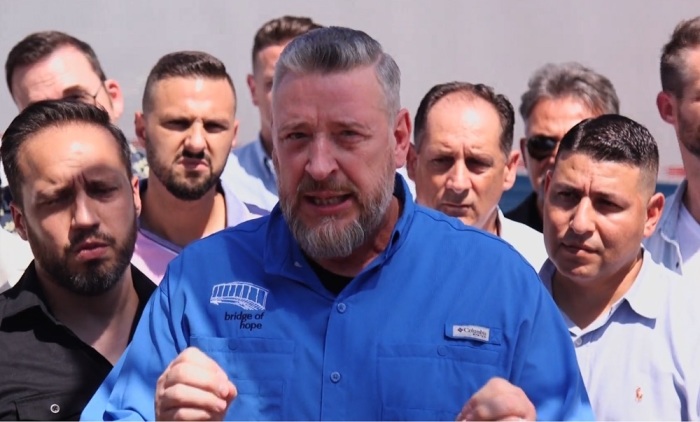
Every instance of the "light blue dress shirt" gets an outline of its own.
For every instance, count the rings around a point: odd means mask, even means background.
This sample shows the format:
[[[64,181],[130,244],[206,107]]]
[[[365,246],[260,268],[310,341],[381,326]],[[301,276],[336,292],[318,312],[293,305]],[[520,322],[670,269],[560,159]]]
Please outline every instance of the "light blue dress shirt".
[[[229,154],[226,165],[221,176],[222,181],[232,188],[238,198],[246,203],[255,205],[267,211],[272,210],[278,200],[276,181],[272,160],[266,156],[260,140],[256,140],[240,148],[234,150]]]
[[[274,166],[271,159],[266,153],[263,146],[262,140],[258,137],[257,139],[239,148],[233,150],[231,154],[237,155],[241,168],[248,174],[260,180],[268,191],[273,195],[278,196],[276,177]]]
[[[533,402],[541,419],[553,420],[593,418],[568,332],[556,307],[531,266],[504,241],[438,212],[415,205],[402,178],[397,175],[395,194],[404,207],[386,248],[336,296],[324,287],[291,234],[277,205],[270,216],[246,222],[193,243],[171,262],[163,282],[148,304],[130,346],[81,416],[85,419],[154,419],[154,397],[156,381],[168,364],[184,349],[193,345],[217,361],[237,387],[238,395],[229,408],[226,419],[301,420],[454,419],[468,398],[493,377],[500,376],[521,387]]]
[[[600,420],[700,420],[700,308],[696,305],[700,294],[700,284],[688,281],[652,260],[650,254],[645,250],[641,270],[629,291],[610,310],[584,329],[579,328],[562,312],[573,342],[581,371],[596,418]],[[547,289],[551,291],[552,278],[556,270],[554,264],[548,260],[539,274]]]
[[[677,188],[673,195],[669,196],[666,200],[661,218],[654,233],[643,242],[646,249],[650,252],[652,259],[679,274],[683,274],[682,265],[683,261],[679,244],[677,240],[677,232],[680,213],[683,197],[687,188],[687,180],[684,180]]]

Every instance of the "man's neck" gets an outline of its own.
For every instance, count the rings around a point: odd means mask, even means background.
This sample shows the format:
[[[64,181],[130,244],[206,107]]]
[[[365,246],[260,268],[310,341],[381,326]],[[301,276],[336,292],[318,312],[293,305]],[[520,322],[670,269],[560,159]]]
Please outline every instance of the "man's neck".
[[[267,133],[268,134],[265,134],[261,131],[259,135],[261,143],[263,147],[263,149],[268,158],[272,158],[272,152],[273,146],[271,134]]]
[[[486,222],[483,226],[483,230],[484,230],[499,237],[501,236],[502,228],[502,221],[500,221],[498,210],[497,206],[492,212]]]
[[[686,174],[687,188],[682,199],[684,205],[696,222],[700,222],[700,159],[686,150],[681,143],[681,155]]]
[[[37,273],[47,304],[55,318],[67,327],[82,341],[92,347],[114,365],[127,346],[139,303],[139,299],[134,286],[130,266],[126,270],[115,286],[109,291],[97,296],[84,296],[76,294],[62,287],[50,278],[48,274],[37,266]]]
[[[198,200],[188,201],[181,200],[172,195],[162,183],[156,177],[150,177],[148,181],[148,185],[143,198],[143,207],[140,218],[141,226],[160,237],[176,245],[183,247],[194,241],[225,228],[227,223],[226,218],[226,206],[223,194],[214,187]]]
[[[605,312],[609,312],[613,305],[627,293],[636,279],[642,267],[642,251],[629,265],[623,267],[616,273],[606,279],[577,282],[566,278],[557,271],[552,278],[551,288],[553,298],[558,306],[579,328],[584,329],[592,323]]]
[[[393,197],[380,228],[376,234],[371,237],[370,241],[356,249],[350,256],[344,258],[322,259],[316,259],[316,262],[325,269],[335,274],[348,277],[354,277],[358,274],[388,247],[393,232],[401,211],[399,200],[395,197]]]

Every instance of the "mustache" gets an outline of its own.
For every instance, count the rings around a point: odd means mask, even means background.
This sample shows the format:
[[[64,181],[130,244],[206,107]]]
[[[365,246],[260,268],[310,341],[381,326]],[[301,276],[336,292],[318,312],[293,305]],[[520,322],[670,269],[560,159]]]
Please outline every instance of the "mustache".
[[[211,164],[211,158],[205,151],[201,151],[198,153],[194,153],[188,150],[184,150],[176,156],[176,161],[182,158],[188,158],[202,160],[206,161],[210,166]]]
[[[340,180],[336,177],[330,178],[322,181],[318,181],[308,176],[305,176],[298,185],[297,190],[297,194],[304,194],[309,192],[322,191],[338,191],[349,192],[353,194],[357,194],[357,189],[355,185],[349,182]]]
[[[453,192],[448,189],[443,193],[441,200],[444,202],[459,204],[463,203],[466,198],[468,197],[469,191],[465,191],[461,193],[457,193]]]
[[[101,241],[110,245],[113,245],[117,242],[115,238],[97,229],[91,230],[85,230],[72,234],[69,239],[69,243],[68,250],[74,252],[78,245],[88,240],[94,240]]]

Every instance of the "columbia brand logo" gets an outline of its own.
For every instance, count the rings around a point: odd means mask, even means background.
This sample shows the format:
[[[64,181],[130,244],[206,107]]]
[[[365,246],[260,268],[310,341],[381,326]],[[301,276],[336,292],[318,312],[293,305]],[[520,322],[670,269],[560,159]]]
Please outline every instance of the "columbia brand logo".
[[[488,342],[490,337],[490,332],[489,328],[479,326],[471,325],[453,325],[452,330],[452,336],[455,338],[461,338],[479,340],[479,341]]]
[[[231,282],[213,286],[212,293],[210,300],[210,304],[218,305],[223,303],[235,305],[245,310],[265,310],[266,302],[269,290],[248,282]]]

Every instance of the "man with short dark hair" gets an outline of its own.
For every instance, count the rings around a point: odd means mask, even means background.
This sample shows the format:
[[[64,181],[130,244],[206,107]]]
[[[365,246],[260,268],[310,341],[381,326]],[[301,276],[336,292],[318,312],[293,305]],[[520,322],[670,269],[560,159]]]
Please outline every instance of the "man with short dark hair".
[[[461,82],[451,82],[437,85],[430,89],[421,102],[415,117],[414,142],[408,152],[408,167],[409,175],[416,185],[416,202],[458,218],[465,224],[477,227],[503,238],[521,253],[538,270],[547,258],[541,234],[525,225],[505,218],[498,205],[503,192],[511,188],[515,180],[519,153],[512,150],[514,121],[513,108],[507,98],[486,85]]]
[[[521,154],[533,189],[532,193],[515,208],[505,213],[506,217],[525,224],[542,233],[542,213],[544,178],[553,165],[559,142],[569,129],[582,120],[604,114],[619,114],[619,101],[614,88],[609,79],[589,68],[575,62],[558,64],[548,64],[540,68],[533,74],[528,83],[528,89],[522,96],[519,110],[525,125],[525,136],[520,141]]]
[[[646,128],[623,116],[605,115],[576,124],[560,143],[554,168],[545,181],[544,236],[549,258],[540,271],[540,277],[559,307],[567,325],[596,418],[600,420],[698,420],[700,415],[700,360],[697,351],[700,346],[700,332],[688,328],[700,325],[700,310],[696,304],[700,291],[700,284],[686,282],[678,275],[653,260],[651,254],[639,243],[656,229],[664,204],[662,193],[654,193],[658,168],[658,149],[655,141]],[[508,395],[509,387],[503,380],[499,380],[500,395]],[[516,403],[523,406],[523,398],[518,390],[511,390]]]
[[[30,34],[15,45],[8,54],[5,64],[5,75],[8,88],[13,100],[20,111],[36,101],[51,99],[66,99],[103,107],[109,115],[112,123],[116,124],[123,111],[124,101],[120,85],[116,80],[107,78],[94,51],[89,44],[70,35],[59,31],[43,31]],[[147,177],[148,169],[144,155],[130,143],[131,163],[134,173],[140,178]],[[12,218],[8,208],[10,199],[5,192],[2,199],[5,212],[0,213],[0,226],[9,231],[13,231]]]
[[[252,73],[247,75],[247,83],[254,104],[258,110],[260,118],[260,126],[258,138],[243,146],[232,150],[222,178],[233,185],[237,186],[237,193],[243,201],[257,205],[267,210],[271,210],[277,202],[278,196],[276,174],[271,160],[273,145],[271,131],[271,97],[273,76],[276,63],[284,47],[294,38],[322,26],[314,22],[311,18],[286,15],[266,22],[256,31],[252,51]]]
[[[662,119],[673,126],[675,130],[686,175],[685,179],[678,187],[675,193],[667,199],[663,214],[657,230],[645,243],[653,258],[677,273],[692,277],[695,282],[700,271],[700,111],[697,100],[700,83],[700,16],[678,23],[669,41],[663,48],[660,69],[662,90],[657,97],[657,108]]]
[[[685,282],[668,269],[655,263],[641,245],[642,240],[652,234],[660,218],[664,202],[663,194],[655,192],[658,163],[657,145],[650,133],[638,123],[619,115],[606,115],[578,123],[561,141],[554,168],[545,182],[544,239],[550,260],[542,268],[540,276],[564,316],[577,352],[577,357],[596,418],[600,420],[697,420],[700,416],[700,360],[697,351],[700,344],[700,332],[688,328],[700,325],[700,312],[696,303],[700,293],[700,284]]]
[[[65,101],[40,101],[27,107],[14,119],[3,135],[0,152],[13,196],[11,210],[18,235],[29,242],[35,258],[15,286],[0,296],[0,374],[0,419],[22,420],[77,419],[89,399],[120,357],[133,334],[137,322],[155,286],[130,263],[136,237],[136,219],[141,207],[137,187],[138,179],[131,174],[129,145],[121,131],[111,123],[107,113],[91,105]]]
[[[404,164],[411,134],[409,111],[400,107],[400,74],[398,66],[375,39],[360,31],[333,27],[312,31],[293,40],[283,51],[276,67],[273,90],[273,157],[278,176],[280,203],[268,217],[250,221],[190,245],[170,265],[167,275],[137,330],[136,339],[110,378],[117,377],[114,385],[103,385],[90,406],[99,409],[83,418],[183,420],[200,419],[368,420],[455,419],[469,398],[493,377],[502,377],[522,387],[544,420],[592,417],[570,341],[556,309],[530,265],[506,243],[433,210],[415,205],[396,169]],[[461,416],[475,417],[469,404]]]
[[[238,128],[236,117],[236,95],[233,83],[222,62],[208,53],[193,51],[181,51],[164,55],[152,69],[147,79],[142,102],[143,111],[136,114],[135,127],[138,139],[145,145],[151,176],[139,185],[144,208],[139,219],[139,231],[132,262],[156,283],[160,283],[169,261],[191,242],[265,213],[261,208],[243,203],[228,185],[219,179],[226,163],[231,143],[235,141]]]

